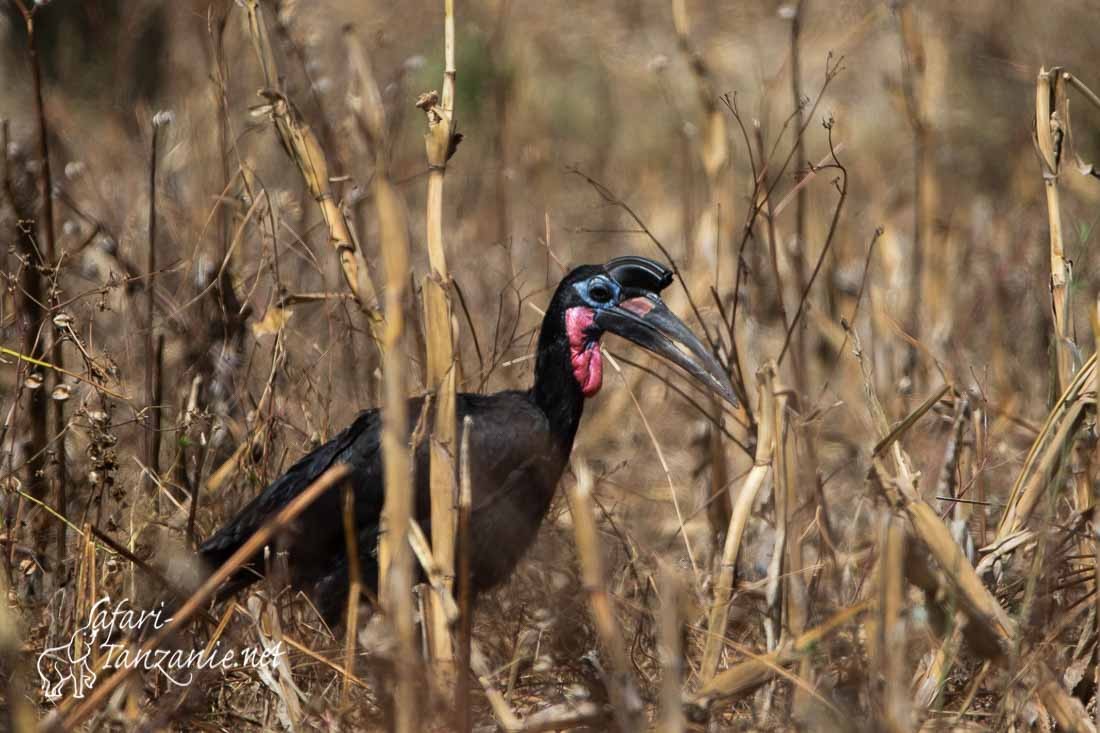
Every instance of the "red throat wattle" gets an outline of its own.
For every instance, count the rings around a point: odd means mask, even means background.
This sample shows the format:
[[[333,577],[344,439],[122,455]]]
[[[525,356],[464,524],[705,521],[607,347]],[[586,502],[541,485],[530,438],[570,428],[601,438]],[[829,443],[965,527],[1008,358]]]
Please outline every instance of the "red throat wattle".
[[[588,333],[594,319],[594,311],[587,307],[574,307],[567,310],[565,316],[566,328],[570,349],[570,360],[574,377],[578,383],[585,397],[593,397],[602,387],[602,355],[598,338],[593,338]]]

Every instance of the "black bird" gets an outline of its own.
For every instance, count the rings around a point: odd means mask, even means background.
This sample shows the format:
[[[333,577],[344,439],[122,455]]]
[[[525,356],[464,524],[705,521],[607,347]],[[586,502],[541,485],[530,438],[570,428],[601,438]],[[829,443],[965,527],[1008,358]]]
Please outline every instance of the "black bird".
[[[526,391],[505,391],[490,395],[459,393],[455,402],[459,427],[466,415],[473,418],[469,439],[472,500],[469,531],[471,591],[475,594],[505,580],[534,539],[568,460],[586,399],[595,395],[602,385],[601,336],[605,331],[620,335],[682,367],[705,386],[736,406],[732,389],[719,363],[663,302],[658,293],[672,282],[672,272],[652,260],[632,256],[575,268],[559,284],[544,317],[539,338],[533,387]],[[376,548],[384,497],[380,410],[367,410],[337,436],[304,457],[271,484],[198,549],[208,566],[218,567],[269,518],[336,462],[349,464],[355,499],[355,515],[364,587],[375,590],[378,578]],[[308,592],[327,621],[336,621],[345,605],[349,578],[342,515],[342,492],[338,486],[327,491],[300,515],[283,539],[292,586]],[[415,518],[430,537],[429,449],[425,440],[415,447]],[[259,554],[220,590],[223,598],[257,579],[263,564]],[[409,399],[409,416],[419,416],[424,397]]]

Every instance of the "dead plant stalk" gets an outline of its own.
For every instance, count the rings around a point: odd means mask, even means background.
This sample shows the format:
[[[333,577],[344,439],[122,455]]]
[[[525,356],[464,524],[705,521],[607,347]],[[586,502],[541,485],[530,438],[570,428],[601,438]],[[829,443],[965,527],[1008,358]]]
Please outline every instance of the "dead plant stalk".
[[[775,369],[774,363],[768,362],[757,373],[758,414],[759,418],[756,452],[753,466],[747,474],[735,499],[721,557],[719,575],[716,583],[707,623],[707,636],[699,672],[700,679],[705,683],[715,677],[725,645],[725,637],[737,562],[743,536],[756,497],[771,469],[775,452],[775,395],[774,391]]]
[[[397,191],[383,175],[375,180],[375,197],[381,236],[386,284],[386,315],[383,344],[383,376],[384,394],[382,447],[383,453],[385,497],[383,512],[384,529],[379,540],[379,597],[397,633],[395,709],[395,729],[401,733],[411,733],[418,730],[419,695],[416,672],[417,650],[412,592],[413,560],[406,538],[412,517],[414,477],[410,452],[405,377],[408,361],[402,345],[405,325],[404,302],[408,272],[409,247],[405,206]]]
[[[617,722],[622,731],[642,730],[643,708],[630,673],[630,663],[619,622],[616,617],[606,585],[606,577],[592,500],[593,478],[587,465],[580,463],[575,466],[577,482],[568,495],[570,510],[572,516],[578,556],[585,588],[588,592],[593,621],[603,647],[610,659],[610,670],[604,671]]]
[[[1063,144],[1066,140],[1066,129],[1068,109],[1064,82],[1061,67],[1055,67],[1049,70],[1041,69],[1036,81],[1035,130],[1035,141],[1039,155],[1048,213],[1049,229],[1051,307],[1054,330],[1053,336],[1056,359],[1056,392],[1060,394],[1068,385],[1073,373],[1072,350],[1074,346],[1070,336],[1068,288],[1072,275],[1070,262],[1065,257],[1058,178],[1061,171]]]
[[[884,436],[873,453],[868,481],[886,501],[893,511],[902,513],[928,553],[918,552],[908,554],[923,560],[934,558],[942,574],[944,584],[937,593],[949,592],[967,618],[967,630],[973,630],[973,637],[988,639],[988,643],[973,645],[974,649],[993,661],[1007,667],[1014,656],[1011,651],[1019,641],[1018,625],[983,582],[944,522],[919,492],[919,476],[912,467],[912,462],[901,446],[900,439],[946,392],[942,389],[899,423],[898,427],[890,431],[886,414],[874,388],[870,369],[856,339],[856,351],[863,374],[867,406],[879,434]],[[1022,671],[1025,684],[1037,694],[1039,700],[1065,729],[1077,731],[1095,731],[1082,706],[1066,690],[1045,661],[1037,660]],[[896,473],[891,475],[886,466],[887,451],[892,453]]]
[[[426,237],[431,271],[424,279],[422,288],[427,340],[427,368],[428,388],[436,393],[434,423],[430,446],[430,495],[432,548],[449,591],[453,586],[455,553],[456,501],[455,469],[456,427],[455,393],[458,368],[455,350],[449,294],[450,278],[445,255],[443,221],[443,191],[446,166],[453,150],[454,132],[455,68],[455,28],[453,0],[444,0],[444,47],[445,65],[441,99],[433,94],[423,95],[416,105],[426,113],[428,128],[425,139],[429,169],[426,204]],[[441,599],[434,594],[429,598],[431,652],[439,689],[450,689],[454,683],[454,654]]]
[[[349,103],[374,156],[375,170],[372,186],[386,277],[385,326],[383,333],[383,450],[385,497],[383,512],[384,531],[378,542],[379,598],[397,633],[398,641],[395,663],[397,675],[394,703],[396,730],[417,731],[419,709],[416,670],[417,650],[412,592],[413,559],[408,542],[404,541],[413,526],[413,464],[410,450],[405,376],[408,360],[403,348],[405,325],[404,303],[409,267],[408,215],[403,198],[390,179],[386,155],[386,128],[385,113],[368,54],[350,29],[344,34],[359,93],[351,98]]]
[[[284,148],[297,165],[310,194],[319,207],[329,233],[330,243],[337,253],[345,281],[368,320],[368,324],[376,343],[383,341],[380,337],[381,317],[376,310],[377,296],[366,261],[353,238],[343,210],[338,203],[332,190],[327,158],[316,136],[282,90],[279,73],[270,44],[259,0],[244,0],[248,30],[262,67],[267,87],[262,93],[268,101],[266,111],[270,114]]]

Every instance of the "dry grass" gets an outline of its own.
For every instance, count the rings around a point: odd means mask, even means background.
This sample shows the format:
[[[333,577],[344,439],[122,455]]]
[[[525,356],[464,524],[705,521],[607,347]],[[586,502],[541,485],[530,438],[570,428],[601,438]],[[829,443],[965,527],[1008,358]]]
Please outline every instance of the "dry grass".
[[[7,729],[507,729],[1095,730],[1100,719],[1097,380],[1099,279],[1091,247],[1100,187],[1095,166],[1100,79],[1091,29],[1100,18],[1090,3],[906,2],[701,3],[684,0],[356,4],[347,2],[27,3],[6,6],[0,99],[0,273],[0,551],[0,714]],[[452,585],[464,566],[452,543],[464,530],[462,437],[447,431],[453,391],[492,391],[529,385],[541,308],[569,266],[631,252],[667,259],[677,276],[666,297],[726,364],[744,408],[728,410],[666,367],[609,339],[609,377],[583,422],[569,472],[535,546],[506,586],[480,599],[472,619]],[[254,547],[272,540],[265,581],[230,604],[210,606],[214,585],[246,557],[241,553],[203,585],[189,572],[192,547],[307,451],[377,404],[386,406],[387,499],[380,598],[350,605],[341,628],[327,628],[306,599],[287,590],[278,533],[334,476],[327,476],[263,530]],[[67,642],[106,594],[142,606],[173,598],[173,623],[127,646],[285,649],[270,669],[206,669],[183,688],[154,673],[117,673],[98,648],[87,659],[98,680],[85,697],[46,701],[36,668],[41,650]],[[433,445],[431,542],[410,519],[409,446],[395,438],[408,425]],[[403,412],[404,396],[432,389],[442,422]],[[411,591],[418,564],[429,580]]]

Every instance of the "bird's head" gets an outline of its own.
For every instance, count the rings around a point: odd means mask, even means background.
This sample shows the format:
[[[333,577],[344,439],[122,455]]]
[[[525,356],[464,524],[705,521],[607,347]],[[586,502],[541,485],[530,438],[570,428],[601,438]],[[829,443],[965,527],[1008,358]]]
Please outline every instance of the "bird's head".
[[[585,265],[575,269],[560,283],[556,296],[563,312],[565,330],[569,343],[569,354],[573,375],[586,398],[595,395],[601,387],[603,359],[599,339],[606,331],[621,336],[681,367],[705,387],[736,406],[737,402],[727,376],[717,360],[679,318],[666,307],[659,293],[672,282],[673,272],[653,260],[636,256],[614,258],[603,265]]]

